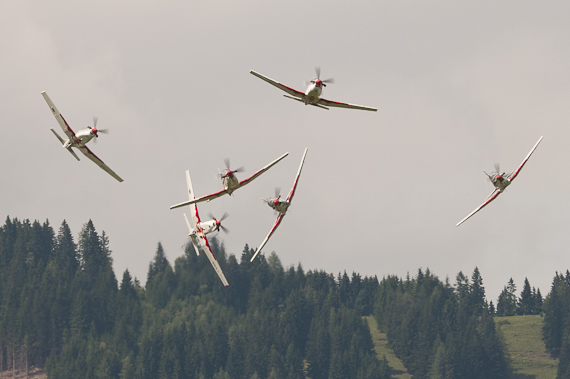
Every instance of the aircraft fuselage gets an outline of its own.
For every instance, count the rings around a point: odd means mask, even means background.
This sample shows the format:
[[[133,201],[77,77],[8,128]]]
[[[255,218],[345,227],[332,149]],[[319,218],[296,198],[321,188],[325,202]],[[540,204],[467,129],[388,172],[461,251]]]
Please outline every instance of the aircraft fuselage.
[[[307,88],[305,92],[305,102],[308,103],[317,103],[321,95],[322,91],[322,84],[318,84],[314,82],[311,82]]]
[[[235,176],[233,173],[227,173],[226,175],[222,177],[222,182],[225,189],[228,193],[229,195],[240,186],[239,181]]]
[[[211,221],[206,221],[198,223],[196,226],[195,231],[194,231],[189,235],[192,236],[192,235],[196,236],[196,231],[200,231],[205,235],[206,235],[218,230],[218,226],[216,220],[209,220]]]
[[[86,128],[78,131],[72,141],[70,139],[66,139],[63,146],[64,148],[75,147],[81,147],[86,145],[95,135],[92,130],[91,128]]]
[[[290,202],[285,200],[273,199],[263,199],[271,208],[283,215],[285,215],[287,211],[290,204]]]

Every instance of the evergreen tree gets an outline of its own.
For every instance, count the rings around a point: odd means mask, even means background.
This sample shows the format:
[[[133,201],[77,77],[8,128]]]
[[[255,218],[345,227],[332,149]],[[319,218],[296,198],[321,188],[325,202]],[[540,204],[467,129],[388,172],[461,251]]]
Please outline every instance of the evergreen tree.
[[[503,290],[499,296],[497,303],[497,316],[512,316],[516,314],[517,310],[517,306],[516,287],[512,278],[510,278],[509,282],[503,289]]]
[[[553,357],[558,357],[562,346],[563,338],[566,333],[565,329],[567,324],[567,319],[570,312],[570,294],[569,288],[563,275],[557,273],[553,280],[551,290],[544,302],[543,309],[545,313],[543,327],[543,338],[547,349]]]
[[[527,278],[525,279],[522,292],[518,301],[518,305],[517,314],[522,315],[528,315],[535,314],[535,303],[531,288],[529,282]]]

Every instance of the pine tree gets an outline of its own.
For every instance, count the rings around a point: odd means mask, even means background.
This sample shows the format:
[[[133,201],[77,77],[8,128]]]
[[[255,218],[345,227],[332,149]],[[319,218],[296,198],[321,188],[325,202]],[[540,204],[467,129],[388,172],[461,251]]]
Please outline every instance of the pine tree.
[[[525,279],[522,292],[518,301],[518,305],[517,314],[522,315],[528,315],[535,314],[535,310],[534,299],[530,285],[528,280],[525,276]]]

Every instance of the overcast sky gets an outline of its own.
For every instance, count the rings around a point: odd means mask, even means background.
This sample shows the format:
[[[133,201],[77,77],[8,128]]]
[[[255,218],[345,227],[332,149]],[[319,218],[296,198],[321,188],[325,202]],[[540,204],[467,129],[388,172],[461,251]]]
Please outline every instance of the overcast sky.
[[[216,174],[229,156],[233,167],[246,166],[243,179],[287,151],[290,155],[242,190],[198,206],[202,215],[230,213],[224,224],[232,233],[222,236],[227,252],[239,256],[245,244],[258,247],[272,226],[276,216],[260,198],[272,196],[276,186],[288,194],[305,147],[309,150],[294,202],[284,220],[263,251],[276,251],[285,266],[301,262],[304,268],[382,276],[415,274],[420,266],[454,282],[460,269],[469,276],[478,265],[490,300],[494,301],[511,276],[520,290],[525,277],[546,296],[555,272],[569,269],[570,153],[570,4],[566,2],[506,1],[459,2],[455,1],[239,1],[21,1],[5,1],[0,12],[0,87],[2,91],[0,154],[0,216],[51,222],[56,232],[65,218],[75,237],[90,218],[99,232],[107,232],[118,278],[126,268],[144,283],[159,240],[172,264],[181,255],[188,236],[181,209],[169,211],[169,206],[187,199],[184,171],[189,168],[197,196],[221,190]],[[100,117],[98,127],[111,129],[90,148],[126,181],[121,184],[84,157],[79,163],[63,150],[49,128],[60,129],[40,93],[45,89],[75,132],[91,124],[92,115]],[[284,98],[281,91],[248,73],[252,69],[302,91],[315,74],[315,66],[322,67],[322,78],[334,77],[337,82],[324,88],[323,98],[380,108],[377,113],[344,109],[321,110]],[[484,201],[493,188],[481,170],[492,170],[496,161],[507,173],[516,168],[540,136],[545,137],[515,182],[499,198],[458,228],[454,225]]]

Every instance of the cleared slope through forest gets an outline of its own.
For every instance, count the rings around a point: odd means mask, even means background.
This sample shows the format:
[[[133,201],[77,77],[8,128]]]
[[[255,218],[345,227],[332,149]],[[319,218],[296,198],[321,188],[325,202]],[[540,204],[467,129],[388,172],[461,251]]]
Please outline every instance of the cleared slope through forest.
[[[495,321],[497,326],[503,333],[512,364],[513,370],[513,378],[518,379],[556,378],[558,359],[552,359],[546,350],[542,337],[542,317],[538,315],[523,316],[496,317]],[[386,334],[379,331],[376,320],[368,315],[366,319],[371,333],[377,355],[380,360],[385,355],[394,373],[393,378],[408,379],[412,377],[407,371],[402,362],[388,345]]]
[[[555,378],[557,373],[558,359],[552,359],[546,351],[545,345],[542,339],[542,330],[543,318],[539,315],[495,317],[496,324],[503,333],[512,363],[514,373],[513,378],[523,379],[538,378]]]
[[[364,318],[367,322],[371,333],[377,356],[380,360],[385,356],[389,365],[393,370],[392,378],[405,379],[409,379],[413,377],[408,373],[407,370],[400,359],[395,355],[392,349],[388,346],[388,342],[386,334],[379,331],[376,320],[371,316],[365,316]]]

